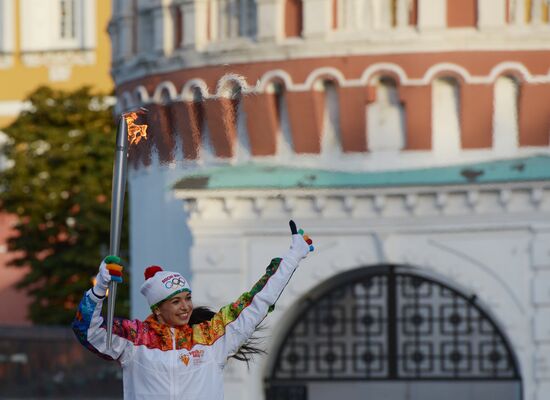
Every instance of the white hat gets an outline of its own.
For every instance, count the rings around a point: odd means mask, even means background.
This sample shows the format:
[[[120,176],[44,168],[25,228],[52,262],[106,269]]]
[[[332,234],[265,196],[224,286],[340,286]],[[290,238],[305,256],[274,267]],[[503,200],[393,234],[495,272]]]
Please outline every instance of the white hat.
[[[170,298],[181,292],[186,291],[191,292],[190,286],[187,280],[178,272],[164,271],[160,266],[151,266],[145,269],[145,281],[142,285],[140,291],[146,298],[149,305],[152,309],[159,305],[161,302]]]

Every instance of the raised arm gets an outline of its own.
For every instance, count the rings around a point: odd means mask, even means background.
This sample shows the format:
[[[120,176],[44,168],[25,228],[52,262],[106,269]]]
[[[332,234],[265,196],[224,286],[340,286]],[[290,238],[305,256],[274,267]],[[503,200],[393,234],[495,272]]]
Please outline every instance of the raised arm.
[[[102,305],[105,298],[108,286],[111,280],[122,282],[122,264],[120,258],[113,256],[109,256],[104,259],[100,265],[99,270],[94,287],[85,293],[79,305],[72,327],[75,334],[80,343],[93,352],[104,358],[111,360],[118,360],[123,353],[126,347],[130,342],[124,338],[128,335],[124,333],[130,330],[132,321],[119,319],[114,321],[113,328],[112,347],[107,351],[107,341],[106,326],[101,315]]]
[[[284,289],[301,260],[307,256],[309,252],[313,250],[311,239],[303,235],[303,231],[297,232],[294,222],[290,221],[292,237],[289,251],[281,258],[276,258],[272,260],[265,273],[249,292],[245,292],[233,303],[223,307],[211,320],[193,327],[195,341],[202,344],[215,346],[215,354],[220,362],[224,362],[228,357],[237,352],[240,347],[253,333],[256,328],[262,321],[274,305]]]

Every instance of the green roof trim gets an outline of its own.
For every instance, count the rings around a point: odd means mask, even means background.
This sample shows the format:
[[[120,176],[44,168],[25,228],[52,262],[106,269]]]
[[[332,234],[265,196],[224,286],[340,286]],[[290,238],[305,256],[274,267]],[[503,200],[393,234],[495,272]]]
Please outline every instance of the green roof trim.
[[[440,167],[392,171],[356,172],[335,171],[254,164],[218,167],[187,175],[174,184],[174,190],[221,190],[250,189],[284,189],[307,188],[315,189],[328,188],[357,188],[474,184],[534,181],[550,180],[550,156],[534,156],[526,158],[513,159]]]

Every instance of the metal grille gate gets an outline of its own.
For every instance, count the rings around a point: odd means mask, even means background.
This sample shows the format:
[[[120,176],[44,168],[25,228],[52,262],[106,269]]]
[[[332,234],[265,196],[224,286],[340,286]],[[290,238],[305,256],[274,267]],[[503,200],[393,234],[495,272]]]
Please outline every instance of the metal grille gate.
[[[379,381],[383,380],[404,381],[502,381],[507,380],[520,382],[517,364],[508,342],[496,324],[478,304],[475,296],[467,296],[449,286],[417,273],[410,267],[382,266],[349,272],[345,280],[327,287],[311,298],[296,318],[278,352],[272,373],[266,381],[268,400],[288,399],[304,400],[308,398],[307,383],[314,381]]]

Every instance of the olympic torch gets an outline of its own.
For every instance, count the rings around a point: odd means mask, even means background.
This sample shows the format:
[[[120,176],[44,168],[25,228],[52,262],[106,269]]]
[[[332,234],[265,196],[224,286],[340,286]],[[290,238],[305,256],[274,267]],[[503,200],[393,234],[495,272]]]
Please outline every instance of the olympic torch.
[[[124,204],[124,200],[127,177],[127,166],[128,140],[127,136],[128,128],[125,116],[121,116],[118,126],[116,138],[116,144],[112,183],[111,213],[110,222],[110,247],[109,254],[119,256]],[[107,317],[107,348],[111,349],[113,323],[117,286],[117,282],[111,281],[109,285]]]
[[[110,255],[119,256],[124,204],[124,200],[127,177],[127,168],[128,148],[129,144],[137,144],[142,139],[147,139],[147,125],[138,125],[133,122],[138,118],[138,114],[144,114],[147,109],[140,109],[139,111],[127,113],[122,115],[119,121],[116,138],[116,143],[115,156],[113,170],[110,227]],[[117,282],[111,281],[109,285],[107,316],[107,348],[111,349],[113,323],[117,286]]]

